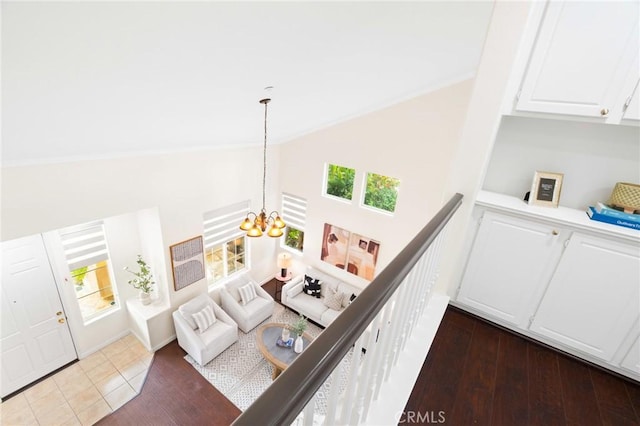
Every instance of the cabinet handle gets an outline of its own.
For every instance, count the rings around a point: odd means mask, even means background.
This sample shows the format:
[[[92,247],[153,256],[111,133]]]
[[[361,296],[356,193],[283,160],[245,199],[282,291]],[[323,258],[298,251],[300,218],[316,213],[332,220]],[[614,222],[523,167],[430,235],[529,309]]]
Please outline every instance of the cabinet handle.
[[[65,321],[63,318],[59,318],[61,319],[58,319],[58,322],[62,324],[66,322]]]
[[[606,108],[602,108],[600,112],[601,116],[607,116],[609,112],[610,111]]]
[[[556,236],[560,233],[556,230],[553,230],[552,233],[553,236]]]
[[[55,314],[58,316],[62,315],[62,311],[59,311]]]

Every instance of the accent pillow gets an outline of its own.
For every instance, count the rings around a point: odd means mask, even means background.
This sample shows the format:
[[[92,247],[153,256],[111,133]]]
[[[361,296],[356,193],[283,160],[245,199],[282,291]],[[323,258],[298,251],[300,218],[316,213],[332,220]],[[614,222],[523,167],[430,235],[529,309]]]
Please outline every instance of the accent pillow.
[[[216,319],[212,307],[208,305],[200,311],[192,315],[193,319],[197,325],[200,333],[204,332],[216,322]]]
[[[257,297],[257,295],[254,287],[252,284],[248,284],[238,289],[241,297],[241,305],[245,305]]]
[[[340,291],[329,291],[324,299],[324,304],[329,308],[338,311],[342,309],[342,301],[344,297],[344,293]]]
[[[304,293],[317,298],[321,298],[321,281],[312,277],[305,275],[303,290]]]

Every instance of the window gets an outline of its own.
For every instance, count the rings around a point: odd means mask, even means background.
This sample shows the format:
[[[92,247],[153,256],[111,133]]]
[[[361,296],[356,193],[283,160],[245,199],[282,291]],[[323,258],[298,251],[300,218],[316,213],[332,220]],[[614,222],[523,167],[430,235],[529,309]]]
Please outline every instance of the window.
[[[59,231],[67,264],[72,278],[70,285],[73,285],[82,316],[85,323],[99,315],[117,307],[117,296],[114,290],[110,261],[103,223],[99,222],[78,227],[70,228]]]
[[[354,179],[355,175],[355,169],[345,167],[331,164],[327,164],[326,194],[348,200],[352,199]]]
[[[282,215],[283,219],[287,225],[284,241],[281,243],[285,246],[301,252],[303,251],[304,241],[304,232],[306,217],[306,200],[300,197],[285,193],[282,193]]]
[[[246,216],[249,210],[249,202],[246,201],[211,211],[204,214],[204,247],[207,279],[210,285],[248,267],[246,248],[246,238],[244,232],[239,229],[239,225]]]
[[[394,213],[398,194],[398,187],[400,183],[399,179],[389,177],[373,173],[367,173],[366,178],[366,187],[363,204],[373,208],[389,212]]]

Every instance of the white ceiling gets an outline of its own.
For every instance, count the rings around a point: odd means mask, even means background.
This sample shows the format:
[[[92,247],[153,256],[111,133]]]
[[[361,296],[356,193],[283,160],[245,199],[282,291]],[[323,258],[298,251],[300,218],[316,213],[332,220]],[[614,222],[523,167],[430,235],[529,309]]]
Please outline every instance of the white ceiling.
[[[265,86],[275,86],[269,108],[269,143],[277,143],[420,94],[447,82],[474,75],[493,6],[491,1],[354,2],[177,2],[2,2],[2,163],[11,165],[213,147],[222,145],[263,143],[263,108],[258,102]]]

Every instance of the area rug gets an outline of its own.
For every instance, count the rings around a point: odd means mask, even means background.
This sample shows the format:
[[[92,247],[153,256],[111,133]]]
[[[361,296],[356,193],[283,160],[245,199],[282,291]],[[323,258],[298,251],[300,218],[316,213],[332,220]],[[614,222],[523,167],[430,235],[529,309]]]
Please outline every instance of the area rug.
[[[272,382],[272,366],[263,357],[257,348],[256,339],[257,327],[246,334],[239,330],[239,340],[213,360],[204,366],[200,366],[190,355],[185,355],[185,360],[191,364],[197,371],[241,410],[244,410],[267,389]],[[297,314],[277,304],[273,316],[262,323],[275,322],[292,323],[298,318]],[[330,377],[316,393],[316,413],[322,414],[326,413],[326,402],[331,381]],[[315,337],[321,333],[322,328],[310,323],[306,332]],[[346,388],[348,368],[343,368],[340,383],[341,390]],[[343,367],[348,367],[351,357],[351,351],[343,361]]]

